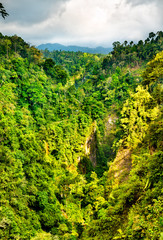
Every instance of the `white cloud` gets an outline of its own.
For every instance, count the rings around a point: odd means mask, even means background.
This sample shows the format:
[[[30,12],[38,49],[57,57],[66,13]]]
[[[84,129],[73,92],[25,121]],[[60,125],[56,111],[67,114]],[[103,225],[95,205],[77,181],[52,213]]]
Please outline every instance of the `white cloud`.
[[[49,42],[57,42],[65,44],[97,45],[111,46],[112,42],[117,41],[132,40],[136,41],[147,37],[148,33],[152,31],[156,32],[160,30],[163,24],[162,13],[161,15],[160,6],[162,5],[162,1],[158,0],[134,0],[63,0],[34,0],[36,1],[30,0],[6,0],[6,4],[4,4],[10,15],[6,21],[1,20],[0,27],[3,34],[16,34],[23,37],[27,41],[33,44],[39,44]]]

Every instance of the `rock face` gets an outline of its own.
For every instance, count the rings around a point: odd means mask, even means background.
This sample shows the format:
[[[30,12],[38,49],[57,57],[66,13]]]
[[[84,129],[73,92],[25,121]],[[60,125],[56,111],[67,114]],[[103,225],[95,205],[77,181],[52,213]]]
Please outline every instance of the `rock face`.
[[[107,123],[106,121],[105,128],[108,133],[109,133],[110,129],[111,130],[115,123],[118,118],[119,117],[113,116],[108,116]]]
[[[108,175],[113,181],[115,185],[125,181],[127,181],[131,168],[132,168],[131,153],[129,149],[121,149],[117,154],[117,155],[113,163],[111,164]]]
[[[89,156],[89,158],[92,163],[93,167],[96,167],[97,162],[96,160],[97,144],[96,137],[96,133],[93,133],[89,138],[88,140],[87,138],[86,145],[86,152]]]
[[[111,131],[115,128],[115,123],[118,118],[114,115],[109,115],[105,120],[105,131],[103,139],[97,139],[97,129],[96,122],[93,123],[90,129],[89,134],[86,139],[85,145],[84,146],[85,154],[90,160],[94,168],[97,164],[97,157],[98,145],[103,146],[108,144],[111,148],[111,146],[113,142],[114,136]],[[108,157],[107,155],[108,160],[111,155],[112,155],[110,150]]]
[[[94,123],[93,122],[92,129],[91,133],[89,137],[87,137],[85,144],[85,153],[89,158],[92,163],[93,167],[96,167],[97,162],[96,158],[97,148],[96,131],[96,123]]]

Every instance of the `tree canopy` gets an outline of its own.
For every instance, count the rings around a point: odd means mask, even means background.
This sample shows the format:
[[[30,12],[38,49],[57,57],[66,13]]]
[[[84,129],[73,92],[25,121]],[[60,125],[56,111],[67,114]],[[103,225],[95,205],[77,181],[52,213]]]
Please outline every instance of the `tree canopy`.
[[[122,44],[118,41],[114,43],[114,50],[108,56],[60,51],[50,52],[46,50],[42,52],[26,43],[21,37],[0,35],[0,179],[0,239],[49,240],[84,240],[121,239],[128,240],[139,239],[156,240],[161,239],[163,226],[162,217],[163,162],[162,139],[163,134],[162,107],[162,97],[163,51],[158,53],[162,37],[161,32],[157,34],[150,33],[147,43],[139,41],[137,45],[126,41]],[[151,53],[151,46],[155,46],[155,50]]]

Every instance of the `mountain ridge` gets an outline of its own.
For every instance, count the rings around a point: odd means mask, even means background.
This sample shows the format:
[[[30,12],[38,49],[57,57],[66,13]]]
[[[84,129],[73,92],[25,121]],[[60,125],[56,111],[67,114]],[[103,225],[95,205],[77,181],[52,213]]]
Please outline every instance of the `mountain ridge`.
[[[100,46],[93,48],[87,47],[83,47],[75,45],[71,45],[67,46],[57,43],[48,43],[44,44],[41,44],[36,47],[40,50],[43,50],[48,49],[50,51],[58,50],[59,51],[68,51],[79,52],[77,51],[83,52],[95,54],[107,54],[112,51],[112,50],[111,46],[110,48],[105,48]]]

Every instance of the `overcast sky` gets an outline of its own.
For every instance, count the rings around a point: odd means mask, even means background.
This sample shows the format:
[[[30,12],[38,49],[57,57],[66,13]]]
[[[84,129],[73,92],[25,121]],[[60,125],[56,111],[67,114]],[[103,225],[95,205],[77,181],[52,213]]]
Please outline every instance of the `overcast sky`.
[[[123,42],[124,40],[137,42],[138,40],[147,38],[149,32],[163,31],[163,0],[0,0],[0,1],[4,6],[9,15],[6,19],[0,18],[0,32],[5,35],[13,35],[15,34],[21,37],[27,42],[36,46],[43,43],[59,43],[67,45],[77,45],[94,47],[97,46],[111,47],[113,42],[118,41]]]

